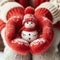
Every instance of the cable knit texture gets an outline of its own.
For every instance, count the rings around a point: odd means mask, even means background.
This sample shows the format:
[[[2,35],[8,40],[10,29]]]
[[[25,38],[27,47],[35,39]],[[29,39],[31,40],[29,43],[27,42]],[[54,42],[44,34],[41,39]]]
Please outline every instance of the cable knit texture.
[[[60,17],[60,12],[56,6],[52,3],[48,2],[46,2],[42,4],[35,9],[36,12],[39,8],[45,8],[49,10],[53,17],[53,24],[54,24],[60,19],[59,15]]]

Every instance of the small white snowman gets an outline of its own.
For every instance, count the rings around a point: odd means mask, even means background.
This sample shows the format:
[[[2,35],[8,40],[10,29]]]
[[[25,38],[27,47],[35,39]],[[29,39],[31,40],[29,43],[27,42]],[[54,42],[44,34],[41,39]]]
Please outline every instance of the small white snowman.
[[[37,21],[35,17],[33,17],[35,16],[31,14],[27,14],[24,16],[23,23],[23,27],[21,33],[21,37],[25,40],[29,42],[31,42],[36,39],[37,39],[38,35],[37,28],[36,30]]]

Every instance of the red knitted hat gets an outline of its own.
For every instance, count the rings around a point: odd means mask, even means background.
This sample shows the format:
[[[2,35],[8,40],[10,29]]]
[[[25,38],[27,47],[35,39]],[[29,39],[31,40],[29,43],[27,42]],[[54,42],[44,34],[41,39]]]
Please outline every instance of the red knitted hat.
[[[27,22],[31,21],[35,23],[37,26],[37,20],[34,15],[30,14],[26,14],[24,17],[23,21],[23,25]]]
[[[34,14],[35,11],[33,7],[29,6],[26,8],[25,7],[24,13],[27,14]]]

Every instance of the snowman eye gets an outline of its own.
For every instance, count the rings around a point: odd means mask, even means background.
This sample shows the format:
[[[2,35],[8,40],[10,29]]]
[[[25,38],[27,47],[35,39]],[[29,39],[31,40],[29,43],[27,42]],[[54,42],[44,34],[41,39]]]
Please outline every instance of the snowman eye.
[[[28,22],[27,23],[28,25]]]

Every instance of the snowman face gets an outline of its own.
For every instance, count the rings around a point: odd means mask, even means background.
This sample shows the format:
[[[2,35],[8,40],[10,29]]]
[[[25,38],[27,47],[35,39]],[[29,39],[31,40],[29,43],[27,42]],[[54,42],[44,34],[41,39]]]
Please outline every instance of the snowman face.
[[[26,29],[27,28],[34,28],[35,27],[35,23],[31,21],[27,22],[25,24]]]
[[[33,40],[37,39],[38,35],[38,32],[36,31],[31,32],[23,31],[22,30],[21,36],[23,39],[28,41],[29,42],[33,41]]]

